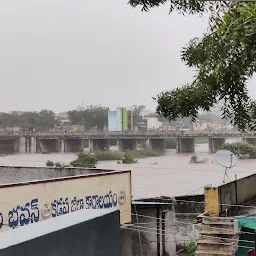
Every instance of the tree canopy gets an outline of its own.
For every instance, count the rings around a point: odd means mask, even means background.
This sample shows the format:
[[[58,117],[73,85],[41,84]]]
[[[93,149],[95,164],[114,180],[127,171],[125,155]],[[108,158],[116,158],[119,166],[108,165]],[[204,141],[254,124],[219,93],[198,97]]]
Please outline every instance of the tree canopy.
[[[141,119],[141,115],[144,110],[145,110],[146,106],[144,105],[133,105],[131,108],[132,113],[133,117],[133,128],[137,126],[138,123]]]
[[[223,6],[227,5],[223,2],[209,1],[199,0],[129,0],[130,5],[134,7],[141,6],[143,12],[144,11],[148,11],[154,7],[158,7],[167,3],[169,4],[169,12],[178,11],[182,13],[187,13],[191,14],[200,13],[206,11],[213,11],[218,9]]]
[[[53,111],[49,110],[43,110],[38,112],[34,111],[30,112],[21,112],[13,111],[8,113],[2,112],[0,114],[0,127],[4,128],[5,127],[12,127],[16,126],[21,128],[28,129],[29,127],[34,128],[41,131],[48,130],[49,128],[53,128],[54,126],[59,124],[59,120],[56,119],[55,114]]]
[[[108,112],[109,108],[107,107],[100,106],[96,105],[92,105],[85,108],[86,109],[73,110],[69,111],[68,114],[69,119],[71,123],[71,124],[80,125],[84,125],[85,130],[89,130],[93,128],[97,128],[99,130],[103,130],[106,125],[107,127],[108,121]]]
[[[230,2],[223,10],[224,4],[220,7],[216,1],[212,2],[192,0],[170,0],[171,7],[170,11],[176,10],[186,13],[192,13],[201,12],[209,10],[216,10],[216,14],[211,16],[211,24],[210,31],[201,38],[195,38],[190,41],[187,46],[183,48],[182,55],[182,59],[188,67],[196,69],[197,73],[195,80],[191,83],[182,87],[178,87],[173,90],[160,93],[157,97],[158,106],[157,113],[170,120],[174,120],[178,118],[191,117],[195,121],[199,111],[210,111],[213,106],[222,99],[224,102],[222,109],[223,118],[227,118],[242,131],[247,130],[255,130],[256,126],[256,103],[250,98],[247,87],[247,82],[254,74],[256,67],[256,4],[252,2]],[[132,6],[142,5],[145,11],[168,2],[164,0],[129,0]]]

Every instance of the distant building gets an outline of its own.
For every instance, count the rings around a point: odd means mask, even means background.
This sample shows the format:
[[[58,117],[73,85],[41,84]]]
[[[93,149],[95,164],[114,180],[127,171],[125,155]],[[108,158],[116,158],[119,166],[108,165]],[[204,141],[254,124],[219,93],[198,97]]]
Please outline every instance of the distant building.
[[[197,131],[212,130],[232,130],[233,128],[233,126],[232,125],[227,123],[213,122],[207,122],[197,121],[194,123],[192,123],[193,127],[193,130]]]
[[[145,121],[146,119],[147,125],[147,130],[156,130],[161,128],[162,126],[162,122],[159,121],[157,117],[144,117]]]
[[[136,125],[135,130],[141,130],[139,131],[143,130],[147,130],[147,120],[145,119],[142,118],[144,117],[140,117],[140,118],[137,122],[137,127]]]
[[[114,111],[109,111],[108,114],[108,130],[111,131],[123,131],[132,130],[133,124],[132,112],[128,110],[125,108],[118,108]]]
[[[69,117],[67,112],[63,112],[58,114],[57,113],[56,117],[60,122],[62,125],[70,124],[70,122]]]

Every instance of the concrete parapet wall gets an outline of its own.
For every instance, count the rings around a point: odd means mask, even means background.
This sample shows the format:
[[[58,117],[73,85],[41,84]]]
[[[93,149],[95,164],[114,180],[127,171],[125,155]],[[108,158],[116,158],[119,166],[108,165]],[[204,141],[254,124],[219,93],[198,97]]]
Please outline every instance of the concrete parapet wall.
[[[72,176],[89,174],[107,172],[107,170],[78,168],[65,168],[43,167],[20,167],[4,166],[0,166],[0,185],[4,184],[15,183],[30,181],[37,180],[41,180],[57,178]]]
[[[219,215],[230,209],[235,205],[242,205],[251,201],[256,198],[256,192],[255,188],[256,180],[256,174],[254,174],[244,178],[222,185],[218,187],[209,187],[205,188],[205,211],[211,212],[217,215]]]

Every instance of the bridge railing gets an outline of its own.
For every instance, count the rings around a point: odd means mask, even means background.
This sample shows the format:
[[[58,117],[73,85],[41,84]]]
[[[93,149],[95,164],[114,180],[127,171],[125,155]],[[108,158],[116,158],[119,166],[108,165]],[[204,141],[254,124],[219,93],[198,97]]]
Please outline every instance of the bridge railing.
[[[82,132],[68,132],[70,131],[62,132],[28,132],[30,131],[22,132],[11,131],[9,132],[0,132],[0,136],[18,136],[23,137],[27,136],[44,137],[102,137],[106,138],[117,137],[171,137],[183,137],[181,136],[188,137],[212,137],[216,136],[223,137],[239,137],[246,136],[250,137],[256,135],[252,133],[241,134],[240,132],[220,131],[216,131],[212,132],[208,131],[152,131],[146,130],[148,131],[134,131],[114,132],[104,131]]]

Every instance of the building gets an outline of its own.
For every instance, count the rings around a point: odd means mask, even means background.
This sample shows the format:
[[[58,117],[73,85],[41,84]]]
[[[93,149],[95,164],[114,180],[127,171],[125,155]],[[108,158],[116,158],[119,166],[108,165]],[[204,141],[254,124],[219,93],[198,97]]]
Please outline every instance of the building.
[[[157,130],[161,128],[162,126],[162,122],[159,121],[157,117],[144,117],[145,121],[146,119],[147,126],[147,130]]]
[[[1,217],[0,220],[0,233],[41,221],[52,218],[71,213],[78,210],[87,209],[111,209],[120,211],[120,220],[121,224],[130,222],[131,204],[130,192],[131,175],[131,171],[115,171],[98,169],[70,168],[53,168],[41,167],[37,168],[31,167],[15,167],[8,166],[4,167],[0,167],[0,176],[6,176],[1,180],[0,191],[0,197],[5,199],[8,193],[8,204],[4,203],[0,203],[0,216],[3,216],[2,221],[7,224],[1,226]],[[18,212],[18,216],[24,216],[14,221],[7,216],[14,215]],[[11,177],[12,171],[18,175]],[[33,219],[28,217],[33,215]],[[35,195],[34,191],[37,191]]]
[[[67,112],[62,112],[58,114],[57,113],[56,118],[60,121],[61,125],[66,125],[70,124],[70,122],[69,117]]]
[[[145,119],[142,118],[144,117],[140,117],[138,121],[137,122],[137,127],[136,125],[135,130],[140,130],[138,131],[147,130],[147,120]]]
[[[197,243],[197,250],[196,255],[207,255],[211,256],[215,255],[240,256],[254,255],[255,248],[256,212],[256,192],[255,190],[256,174],[252,174],[243,178],[229,182],[219,186],[209,186],[205,187],[204,196],[204,208],[203,213],[198,216],[198,223],[199,235]]]
[[[116,256],[120,256],[121,245],[120,226],[120,212],[116,210],[101,209],[95,210],[84,209],[79,211],[46,220],[42,222],[39,222],[9,231],[0,233],[0,256],[16,256],[23,255],[32,256],[36,255],[41,256],[67,256],[74,255],[78,256],[82,255],[93,256],[103,256],[107,255]]]
[[[128,225],[122,225],[121,256],[136,256],[140,255],[155,256],[165,256],[169,255],[172,256],[176,255],[176,242],[175,235],[176,223],[174,223],[175,219],[175,210],[171,200],[167,202],[159,198],[149,198],[138,200],[132,202],[132,222]]]
[[[132,112],[128,110],[125,108],[118,108],[114,111],[109,111],[108,114],[108,129],[109,131],[118,132],[130,130],[132,130],[133,125],[133,121]]]
[[[0,176],[5,178],[0,180],[0,196],[3,200],[0,204],[0,256],[36,255],[63,256],[74,255],[103,256],[107,255],[120,256],[121,236],[120,226],[131,222],[131,171],[119,171],[81,168],[21,167],[1,166],[0,171]],[[11,173],[16,172],[15,178]]]

